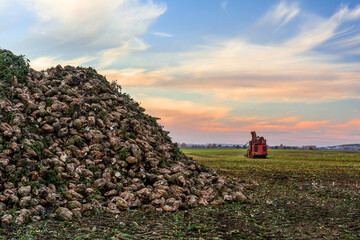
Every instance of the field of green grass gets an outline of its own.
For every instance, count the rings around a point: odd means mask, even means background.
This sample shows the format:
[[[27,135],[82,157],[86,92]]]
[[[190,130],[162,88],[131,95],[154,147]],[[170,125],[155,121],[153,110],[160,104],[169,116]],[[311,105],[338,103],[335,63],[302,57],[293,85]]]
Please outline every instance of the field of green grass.
[[[265,159],[255,159],[244,157],[246,150],[242,149],[183,149],[184,153],[198,161],[225,174],[228,174],[241,176],[245,179],[262,179],[269,180],[280,177],[287,178],[295,178],[300,180],[339,181],[349,183],[359,182],[360,160],[360,152],[321,151],[307,150],[270,150],[268,157]]]
[[[202,164],[213,169],[222,175],[243,182],[247,189],[244,193],[249,198],[246,203],[227,204],[217,207],[204,207],[179,211],[172,213],[162,213],[149,211],[133,210],[126,211],[117,216],[110,216],[100,212],[95,216],[68,222],[64,222],[53,220],[45,220],[20,226],[0,226],[0,239],[137,239],[360,239],[360,152],[320,151],[285,150],[270,150],[268,159],[249,159],[244,156],[245,150],[231,149],[182,149],[186,154]]]

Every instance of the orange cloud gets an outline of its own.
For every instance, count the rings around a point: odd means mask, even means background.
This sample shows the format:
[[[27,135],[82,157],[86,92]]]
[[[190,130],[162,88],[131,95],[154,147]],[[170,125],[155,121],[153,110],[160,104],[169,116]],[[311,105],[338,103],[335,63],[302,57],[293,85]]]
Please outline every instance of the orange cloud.
[[[286,118],[271,120],[264,119],[264,117],[252,116],[231,116],[230,114],[231,108],[220,106],[210,106],[201,104],[197,104],[187,101],[177,101],[165,98],[153,98],[145,97],[140,99],[143,107],[145,107],[150,114],[157,116],[161,118],[160,122],[167,126],[180,126],[198,131],[223,132],[229,132],[248,131],[252,129],[260,129],[264,131],[290,131],[311,130],[319,128],[334,128],[331,124],[330,120],[316,121],[304,121],[295,116]]]
[[[203,126],[215,125],[220,123],[220,119],[227,116],[231,110],[231,108],[219,106],[210,106],[202,104],[195,104],[191,102],[187,101],[176,101],[171,99],[163,98],[145,98],[140,99],[142,106],[148,110],[146,111],[150,114],[161,118],[160,123],[170,128],[175,129],[178,131],[184,131],[184,129],[195,131],[202,131]]]
[[[300,120],[299,119],[298,117],[290,117],[288,118],[284,118],[277,120],[276,119],[276,123],[280,123],[287,124],[294,123]]]
[[[172,130],[172,134],[176,136],[176,134],[182,132],[190,135],[195,133],[205,135],[211,134],[226,137],[227,136],[233,139],[240,138],[245,138],[238,141],[244,141],[248,138],[247,133],[253,130],[262,133],[266,133],[275,141],[288,142],[305,140],[304,144],[320,142],[327,142],[331,139],[333,140],[337,138],[351,142],[346,139],[359,139],[360,137],[349,137],[355,129],[360,130],[360,119],[354,119],[344,123],[336,123],[330,120],[314,121],[304,120],[296,116],[278,119],[267,119],[263,117],[253,116],[231,116],[229,108],[218,106],[210,106],[192,103],[187,101],[176,101],[164,98],[145,98],[142,99],[143,105],[147,109],[149,113],[161,118],[160,123]]]
[[[195,135],[200,139],[208,139],[205,141],[210,142],[212,138],[216,139],[224,139],[223,142],[235,142],[245,143],[249,138],[248,133],[254,130],[271,140],[270,144],[279,143],[298,145],[305,144],[319,144],[319,143],[331,145],[335,141],[339,141],[339,144],[344,143],[350,143],[360,139],[360,119],[355,119],[342,123],[338,123],[331,120],[313,121],[301,119],[299,116],[293,116],[277,119],[269,119],[265,117],[253,116],[231,116],[231,108],[220,106],[211,106],[185,101],[177,101],[165,98],[153,98],[145,96],[141,98],[142,106],[146,108],[148,113],[161,118],[160,123],[164,125],[166,129],[171,130],[171,134],[175,140],[181,135],[180,139],[191,139],[186,141],[195,143],[193,139]],[[222,140],[216,140],[219,144]]]
[[[328,125],[330,121],[329,120],[326,120],[322,121],[301,121],[297,123],[292,127],[295,129],[315,129],[320,127],[324,127],[328,126]]]
[[[153,85],[158,82],[161,81],[166,81],[170,78],[166,75],[166,73],[160,70],[156,71],[152,71],[148,72],[147,69],[132,68],[128,68],[128,69],[117,70],[111,69],[113,70],[106,70],[100,71],[101,74],[105,76],[110,81],[115,81],[121,85],[126,86],[148,86]]]
[[[341,124],[335,124],[331,126],[332,128],[343,129],[355,129],[360,130],[360,119],[353,119],[349,121]]]

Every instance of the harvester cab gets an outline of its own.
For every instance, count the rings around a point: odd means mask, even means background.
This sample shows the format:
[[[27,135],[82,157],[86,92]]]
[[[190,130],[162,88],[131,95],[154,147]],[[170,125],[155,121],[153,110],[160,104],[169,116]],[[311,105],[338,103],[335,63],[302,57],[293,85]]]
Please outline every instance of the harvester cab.
[[[255,131],[253,131],[251,132],[252,138],[250,142],[249,140],[249,144],[246,155],[244,156],[251,158],[266,158],[267,154],[268,147],[266,143],[266,139],[263,138],[265,137],[261,137],[257,136]]]

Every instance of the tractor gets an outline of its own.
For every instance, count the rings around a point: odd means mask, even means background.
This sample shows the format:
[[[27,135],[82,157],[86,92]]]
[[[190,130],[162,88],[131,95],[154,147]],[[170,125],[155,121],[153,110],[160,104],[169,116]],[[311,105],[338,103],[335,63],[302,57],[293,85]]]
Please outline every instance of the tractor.
[[[249,141],[249,145],[246,153],[245,156],[251,158],[266,158],[267,155],[268,145],[266,145],[266,139],[263,138],[265,137],[261,137],[257,136],[255,131],[251,131],[252,139],[253,140]]]

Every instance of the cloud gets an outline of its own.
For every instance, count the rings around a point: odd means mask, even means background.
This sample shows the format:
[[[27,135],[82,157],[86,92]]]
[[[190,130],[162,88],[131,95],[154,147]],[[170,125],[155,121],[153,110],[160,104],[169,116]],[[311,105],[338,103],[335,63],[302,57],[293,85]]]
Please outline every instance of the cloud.
[[[39,71],[39,70],[43,70],[54,66],[59,64],[63,66],[69,65],[74,66],[79,66],[83,64],[91,61],[97,58],[92,57],[83,57],[70,60],[64,60],[60,58],[62,57],[39,57],[41,58],[37,58],[31,61],[31,67]]]
[[[47,39],[53,39],[55,35],[65,40],[57,40],[57,44],[70,44],[80,48],[96,47],[101,49],[117,47],[118,43],[133,37],[138,36],[144,33],[151,22],[165,11],[166,7],[157,5],[149,1],[145,4],[139,1],[119,0],[94,0],[90,2],[85,0],[74,1],[70,0],[59,1],[55,0],[29,0],[25,2],[30,10],[35,14],[38,19],[37,23],[33,30],[35,35],[41,31],[47,33]]]
[[[301,121],[297,123],[293,126],[291,126],[295,129],[318,129],[327,125],[330,121],[328,120],[325,120],[321,121]]]
[[[342,39],[337,41],[336,44],[339,47],[343,48],[347,48],[351,47],[360,46],[360,34],[357,34],[357,35],[350,37],[346,39]]]
[[[341,51],[343,51],[347,54],[351,55],[355,55],[360,54],[360,34],[359,34],[348,37],[349,36],[347,36],[335,40],[328,44],[328,46],[329,48]]]
[[[252,129],[257,129],[260,131],[278,131],[282,132],[295,133],[304,130],[318,129],[324,127],[329,127],[329,120],[319,121],[306,121],[302,120],[297,117],[290,117],[284,121],[280,120],[273,120],[261,118],[254,116],[254,117],[242,119],[242,118],[235,119],[233,118],[226,119],[223,123],[216,126],[207,127],[206,129],[207,131],[226,132],[236,132],[249,131]]]
[[[166,5],[160,4],[156,4],[150,0],[146,1],[134,0],[94,0],[90,1],[84,0],[64,0],[60,1],[54,0],[16,0],[5,6],[8,11],[3,11],[0,20],[12,19],[8,12],[15,9],[21,15],[18,19],[22,23],[14,25],[9,34],[14,35],[13,31],[20,34],[16,44],[25,49],[31,49],[30,54],[32,58],[41,57],[45,51],[47,56],[57,56],[60,54],[70,59],[86,55],[100,58],[101,64],[105,66],[114,62],[117,57],[121,57],[125,53],[129,54],[133,51],[144,50],[146,45],[140,38],[147,30],[150,25],[158,17],[166,11]],[[27,31],[23,30],[24,25],[29,25]],[[110,61],[104,61],[103,57],[109,57]],[[100,51],[103,55],[99,56]]]
[[[336,124],[332,125],[332,128],[337,129],[352,129],[356,130],[355,129],[359,130],[360,128],[360,119],[353,119],[349,121],[344,123],[338,124]]]
[[[219,100],[229,99],[236,100],[249,98],[259,101],[275,100],[280,101],[308,101],[313,102],[333,99],[356,98],[360,91],[360,84],[358,80],[360,76],[359,64],[336,61],[345,53],[331,54],[314,51],[316,47],[337,35],[337,29],[344,22],[360,18],[358,7],[351,10],[344,6],[327,19],[320,17],[314,17],[308,18],[309,14],[303,14],[302,27],[295,35],[291,36],[279,43],[265,44],[248,42],[246,36],[218,41],[214,41],[196,50],[178,54],[178,65],[171,67],[162,67],[158,73],[164,74],[164,78],[159,76],[159,80],[152,83],[151,87],[180,89],[207,94],[211,93]],[[272,17],[274,21],[282,24],[289,21],[300,11],[295,3],[291,4],[281,2],[274,9],[274,14],[267,13],[263,19]],[[142,77],[146,78],[146,74],[152,74],[152,71],[147,71]],[[169,58],[174,58],[172,54]]]
[[[156,36],[170,38],[174,36],[171,34],[160,32],[153,32],[152,34]]]
[[[208,93],[212,92],[217,99],[222,100],[230,99],[234,100],[249,99],[253,99],[257,101],[262,101],[277,100],[290,102],[307,101],[313,102],[334,99],[356,98],[360,89],[360,85],[358,81],[360,73],[356,72],[334,72],[330,69],[327,73],[326,70],[307,74],[300,71],[291,71],[284,73],[273,73],[269,71],[264,71],[264,74],[253,72],[245,74],[233,74],[229,76],[222,76],[218,74],[214,76],[193,76],[188,79],[181,78],[170,81],[154,82],[152,86],[157,86],[165,88],[183,89],[190,91],[204,93]],[[319,67],[315,63],[313,66],[309,66],[309,68],[315,68]],[[142,77],[146,78],[146,74]]]
[[[220,123],[220,119],[227,116],[232,109],[224,106],[213,106],[206,104],[197,104],[190,101],[179,101],[167,98],[145,97],[138,96],[141,106],[145,108],[147,113],[161,118],[159,122],[165,126],[167,130],[176,134],[178,138],[180,134],[185,134],[183,140],[187,141],[190,140],[194,142],[199,141],[207,134],[204,130],[204,126],[215,126]],[[195,141],[195,135],[197,136]]]
[[[294,123],[299,121],[299,118],[294,116],[292,117],[284,118],[277,120],[276,119],[276,123],[289,124]]]
[[[0,4],[0,10],[3,10],[7,8],[7,2],[5,1],[1,1]]]
[[[309,16],[307,21],[304,24],[302,32],[294,38],[291,39],[284,44],[288,49],[293,48],[295,53],[299,53],[307,51],[328,40],[337,35],[336,29],[345,22],[355,20],[360,18],[360,5],[351,10],[350,11],[346,5],[340,9],[332,16],[328,19],[323,19],[319,17]]]
[[[290,3],[286,1],[282,1],[277,5],[275,6],[270,10],[267,13],[260,21],[260,23],[265,23],[269,24],[270,23],[277,26],[276,30],[277,29],[278,29],[285,25],[290,21],[296,16],[297,16],[300,11],[300,10],[297,3],[295,2]]]
[[[359,55],[360,55],[360,47],[358,48],[347,51],[347,55],[348,54],[352,55],[350,54]]]
[[[226,11],[227,5],[228,5],[228,1],[227,0],[223,0],[222,2],[221,0],[221,4],[220,2],[222,10],[225,11]]]
[[[110,65],[116,61],[120,56],[125,56],[130,54],[135,51],[142,51],[147,49],[148,48],[147,44],[142,41],[141,39],[137,38],[134,37],[126,41],[124,41],[120,47],[110,48],[103,51],[102,52],[99,61],[99,68],[104,68]]]
[[[139,96],[142,106],[146,108],[148,113],[161,118],[160,123],[165,125],[176,137],[175,141],[197,142],[208,143],[215,135],[218,143],[244,143],[248,140],[250,131],[254,130],[268,139],[272,145],[283,143],[290,145],[315,144],[318,145],[330,145],[337,141],[339,145],[344,142],[353,143],[360,140],[359,132],[360,124],[360,120],[357,118],[342,122],[336,122],[333,120],[305,120],[298,116],[290,116],[278,119],[274,119],[270,116],[265,117],[253,116],[233,116],[230,108],[219,105],[204,104],[187,101],[178,101],[168,98],[154,98],[146,96]]]
[[[147,69],[137,68],[129,68],[120,70],[114,69],[103,70],[99,72],[104,75],[110,81],[115,81],[124,86],[130,87],[143,86],[151,86],[155,84],[157,82],[163,80],[161,81],[165,81],[170,77],[167,77],[165,73],[163,71],[159,70],[148,71]]]
[[[340,21],[346,21],[358,19],[360,15],[360,5],[358,5],[352,10],[351,11],[348,7],[348,5],[344,5],[346,6],[342,6],[342,8],[338,11],[337,12],[332,18],[335,20]]]
[[[215,121],[228,115],[232,108],[221,106],[211,106],[204,104],[195,104],[189,101],[177,101],[172,99],[166,98],[160,98],[146,97],[144,98],[140,98],[141,104],[143,106],[155,116],[161,116],[162,120],[168,124],[178,124],[181,122],[187,122],[189,121],[196,124],[206,124],[206,122],[193,121],[196,119],[198,120],[203,119],[201,120]],[[170,112],[173,114],[165,114]]]

